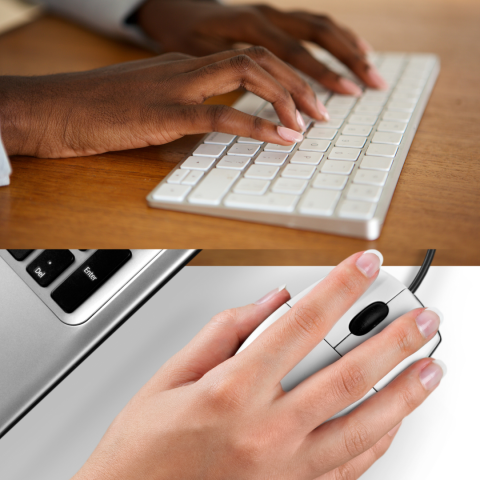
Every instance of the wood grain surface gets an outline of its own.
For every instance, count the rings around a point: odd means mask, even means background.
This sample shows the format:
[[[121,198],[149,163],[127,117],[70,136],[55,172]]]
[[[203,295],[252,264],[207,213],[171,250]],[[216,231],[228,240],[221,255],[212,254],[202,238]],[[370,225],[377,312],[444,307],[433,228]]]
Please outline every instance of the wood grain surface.
[[[309,254],[314,259],[314,250],[322,249],[326,258],[340,259],[358,250],[375,247],[388,254],[390,264],[415,264],[425,248],[439,248],[441,264],[480,265],[480,158],[478,145],[480,136],[480,3],[473,0],[405,0],[401,2],[333,0],[319,2],[279,0],[273,3],[283,8],[296,7],[329,14],[367,38],[378,51],[432,51],[441,56],[442,66],[440,75],[410,150],[379,240],[371,242],[319,233],[147,208],[145,197],[188,152],[200,137],[192,136],[164,146],[98,155],[93,157],[52,160],[18,157],[12,159],[13,173],[11,186],[0,189],[0,248],[20,248],[34,245],[39,248],[176,248],[235,249],[229,254],[234,260],[242,249],[305,250],[297,262],[302,265]],[[0,36],[0,74],[18,74],[25,75],[84,70],[118,62],[149,57],[150,53],[131,45],[106,38],[54,16],[45,16],[30,24]],[[234,93],[213,99],[213,103],[231,104],[240,94]],[[283,253],[286,262],[295,262],[293,253]]]

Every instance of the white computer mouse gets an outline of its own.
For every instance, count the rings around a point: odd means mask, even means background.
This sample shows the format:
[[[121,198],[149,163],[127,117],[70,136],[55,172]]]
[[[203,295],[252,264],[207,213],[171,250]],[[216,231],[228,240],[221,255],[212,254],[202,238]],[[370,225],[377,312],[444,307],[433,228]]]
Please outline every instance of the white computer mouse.
[[[418,299],[405,285],[389,274],[381,270],[377,278],[365,293],[346,313],[335,325],[323,340],[298,364],[284,377],[281,383],[284,390],[289,391],[309,376],[321,369],[333,363],[358,345],[382,330],[398,317],[416,308],[424,307]],[[402,362],[371,389],[362,399],[336,415],[343,415],[385,386],[410,365],[419,359],[431,356],[442,340],[439,331],[425,346]],[[244,350],[264,331],[290,309],[297,302],[314,288],[322,279],[301,292],[279,308],[258,327],[246,340],[237,352],[237,354]]]

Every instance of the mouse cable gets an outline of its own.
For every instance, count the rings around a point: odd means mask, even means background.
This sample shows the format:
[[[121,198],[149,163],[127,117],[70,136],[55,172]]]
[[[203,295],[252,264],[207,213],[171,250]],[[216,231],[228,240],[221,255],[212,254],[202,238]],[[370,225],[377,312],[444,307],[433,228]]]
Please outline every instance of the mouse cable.
[[[434,249],[428,249],[422,265],[418,271],[416,276],[408,288],[414,294],[421,284],[423,280],[427,274],[434,257],[436,250]]]

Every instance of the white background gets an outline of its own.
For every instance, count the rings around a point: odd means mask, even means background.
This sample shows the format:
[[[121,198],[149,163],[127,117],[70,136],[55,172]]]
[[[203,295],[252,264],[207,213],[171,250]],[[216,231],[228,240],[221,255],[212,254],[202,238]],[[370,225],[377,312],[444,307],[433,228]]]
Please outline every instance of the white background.
[[[252,302],[284,282],[293,296],[326,274],[330,268],[316,267],[187,267],[142,308],[0,441],[0,480],[44,480],[68,479],[82,466],[110,423],[126,403],[166,360],[188,342],[215,313],[227,308]],[[405,420],[389,452],[362,478],[366,480],[449,480],[453,478],[473,478],[478,468],[478,452],[480,425],[479,400],[479,366],[478,355],[480,331],[480,316],[478,312],[478,298],[480,294],[480,267],[433,267],[416,294],[425,305],[440,308],[446,316],[441,330],[443,341],[435,355],[448,365],[448,375],[427,402]],[[384,267],[388,272],[407,284],[413,279],[418,267]]]

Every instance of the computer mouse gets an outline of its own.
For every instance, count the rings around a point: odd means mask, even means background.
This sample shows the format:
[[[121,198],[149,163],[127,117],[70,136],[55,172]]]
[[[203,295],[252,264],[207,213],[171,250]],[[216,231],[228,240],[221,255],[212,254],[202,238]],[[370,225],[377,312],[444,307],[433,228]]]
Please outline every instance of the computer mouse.
[[[333,363],[354,348],[381,331],[397,318],[406,313],[416,308],[425,307],[418,298],[401,282],[391,275],[381,270],[377,278],[359,300],[345,313],[321,342],[298,364],[284,377],[281,383],[284,390],[288,391],[319,370]],[[437,348],[441,341],[441,336],[439,331],[425,346],[402,362],[381,380],[359,401],[345,409],[335,416],[343,415],[374,394],[389,383],[400,373],[417,360],[431,356]],[[236,354],[248,347],[257,337],[291,308],[317,285],[323,278],[289,300],[264,321],[244,342]]]

